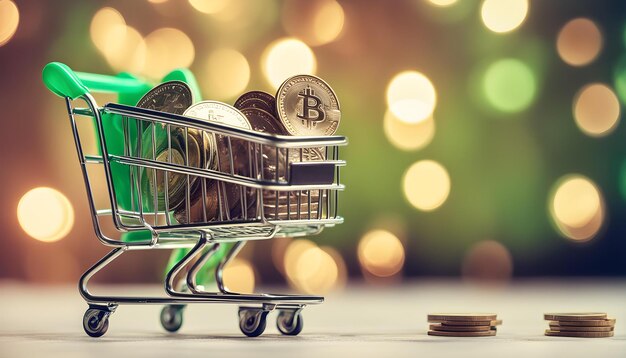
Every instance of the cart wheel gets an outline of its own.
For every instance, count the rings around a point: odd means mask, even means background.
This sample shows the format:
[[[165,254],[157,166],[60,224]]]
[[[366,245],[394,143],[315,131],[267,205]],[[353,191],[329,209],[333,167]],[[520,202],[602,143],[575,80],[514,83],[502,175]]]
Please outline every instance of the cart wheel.
[[[107,332],[109,324],[108,317],[109,319],[109,313],[108,311],[91,308],[85,312],[83,319],[83,327],[85,331],[89,336],[94,337],[99,337],[103,335]]]
[[[287,335],[296,336],[302,331],[303,327],[303,320],[302,315],[299,310],[280,310],[277,317],[276,324],[278,329],[283,335]]]
[[[160,321],[163,328],[169,332],[177,332],[181,327],[183,323],[183,310],[184,306],[180,305],[168,305],[163,307],[160,316]]]
[[[264,310],[261,308],[248,308],[240,307],[239,312],[239,323],[240,329],[246,336],[251,337],[256,337],[262,334],[266,327],[266,319],[268,311]]]

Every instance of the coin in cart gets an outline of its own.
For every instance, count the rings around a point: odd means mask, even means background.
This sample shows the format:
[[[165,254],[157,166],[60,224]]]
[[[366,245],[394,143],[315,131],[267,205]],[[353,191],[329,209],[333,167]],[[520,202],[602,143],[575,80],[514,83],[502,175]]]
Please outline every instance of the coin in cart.
[[[276,102],[274,96],[268,93],[261,91],[250,91],[242,95],[235,101],[234,106],[236,108],[243,111],[245,109],[254,108],[259,109],[271,114],[273,117],[277,117],[276,108]]]
[[[218,218],[219,213],[228,213],[241,205],[242,197],[239,186],[235,184],[206,179],[200,180],[201,185],[195,186],[190,198],[189,208],[184,205],[174,212],[174,216],[180,223],[187,223],[211,220]],[[244,141],[223,135],[215,135],[216,142],[214,146],[205,147],[205,151],[216,151],[215,167],[210,169],[216,169],[223,173],[249,176],[249,171],[247,147]],[[252,129],[251,125],[244,114],[232,106],[218,101],[201,101],[189,107],[183,114],[186,116],[206,121],[224,124],[234,128]],[[204,133],[206,137],[214,138],[210,133]],[[221,203],[221,210],[216,203]]]
[[[595,312],[588,313],[548,313],[544,314],[544,319],[549,321],[549,328],[545,332],[546,336],[566,337],[587,338],[599,338],[612,337],[614,334],[614,329],[616,320],[608,317],[607,313]]]
[[[140,125],[142,133],[138,134],[137,154],[146,159],[151,159],[181,165],[187,160],[192,164],[204,159],[198,149],[198,141],[194,138],[185,139],[181,129],[177,127],[170,129],[171,147],[167,141],[167,131],[161,126],[150,126],[150,122],[145,121]],[[165,171],[157,171],[150,169],[144,169],[141,183],[143,196],[142,200],[144,208],[148,210],[172,210],[182,204],[185,194],[184,175],[173,173],[165,175]],[[174,114],[182,114],[192,104],[193,98],[192,91],[188,85],[180,81],[169,81],[161,84],[148,91],[137,103],[136,107]],[[166,184],[168,188],[168,198],[164,193]],[[135,124],[129,126],[130,130],[134,130]],[[183,148],[187,148],[187,156]],[[168,177],[166,182],[164,176]],[[156,197],[156,208],[154,206]]]
[[[281,121],[290,134],[300,136],[331,136],[337,131],[341,116],[339,101],[331,87],[320,78],[309,75],[296,75],[285,80],[278,89],[276,96],[276,111]]]
[[[183,114],[186,109],[193,103],[193,99],[192,92],[189,86],[183,82],[179,81],[168,81],[170,82],[165,82],[153,88],[140,99],[137,104],[137,107],[175,114]]]

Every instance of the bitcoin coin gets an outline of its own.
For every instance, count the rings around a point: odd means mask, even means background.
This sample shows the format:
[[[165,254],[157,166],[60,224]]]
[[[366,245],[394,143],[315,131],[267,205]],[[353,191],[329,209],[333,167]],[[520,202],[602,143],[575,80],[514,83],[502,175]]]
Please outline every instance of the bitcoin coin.
[[[155,87],[142,97],[137,104],[137,107],[175,114],[182,114],[193,103],[192,92],[188,85],[180,81],[170,81],[161,84]]]
[[[575,321],[596,320],[604,320],[608,317],[606,313],[547,313],[543,315],[545,320],[554,321]]]
[[[296,75],[284,81],[278,89],[276,96],[276,111],[280,120],[290,134],[301,136],[326,136],[333,135],[337,130],[341,115],[339,102],[333,90],[322,79],[309,75]]]
[[[566,332],[550,330],[546,330],[545,333],[546,336],[572,337],[581,338],[595,338],[614,337],[614,331],[604,332]]]
[[[260,91],[250,91],[240,96],[234,103],[234,107],[241,110],[248,108],[257,108],[265,111],[273,115],[273,116],[277,116],[276,111],[276,102],[274,96],[268,93]]]
[[[608,318],[603,320],[592,320],[570,321],[551,321],[550,324],[557,324],[563,326],[572,326],[593,327],[597,327],[614,326],[617,321],[613,318]]]
[[[456,321],[491,321],[497,319],[497,314],[484,313],[476,313],[458,314],[450,313],[452,314],[436,313],[434,314],[429,314],[427,317],[428,322]]]
[[[489,325],[485,326],[449,326],[437,324],[432,324],[429,326],[431,330],[439,331],[456,332],[470,332],[487,331],[493,328]]]
[[[497,326],[502,324],[502,320],[494,320],[490,321],[444,321],[438,322],[443,325],[448,326]]]
[[[472,332],[457,332],[441,331],[430,330],[426,333],[432,336],[436,336],[459,337],[475,337],[496,336],[496,330],[492,330]]]
[[[565,332],[606,332],[615,330],[613,326],[608,326],[604,327],[600,326],[592,327],[570,326],[564,326],[557,324],[550,324],[549,326],[551,330]]]

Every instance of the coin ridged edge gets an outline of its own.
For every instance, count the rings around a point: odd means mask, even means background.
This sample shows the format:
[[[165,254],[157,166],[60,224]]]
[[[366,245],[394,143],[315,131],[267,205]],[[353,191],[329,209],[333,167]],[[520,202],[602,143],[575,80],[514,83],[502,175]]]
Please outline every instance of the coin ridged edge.
[[[446,313],[448,314],[440,313],[433,314],[428,314],[427,318],[428,322],[453,321],[488,321],[497,320],[497,314],[488,313],[486,314],[458,314]]]
[[[495,336],[497,332],[494,330],[475,332],[456,332],[438,331],[434,331],[430,330],[426,333],[431,336],[457,337],[484,337]]]
[[[549,324],[557,324],[563,326],[591,327],[599,327],[614,326],[617,320],[613,318],[608,318],[604,320],[591,320],[569,321],[550,321]]]
[[[496,330],[489,325],[485,326],[447,326],[439,324],[430,324],[429,327],[430,330],[438,331],[453,332],[481,332],[488,331],[492,329]]]
[[[576,321],[603,320],[607,319],[607,314],[598,312],[591,312],[587,313],[548,313],[544,314],[544,320],[555,321]]]
[[[592,327],[586,326],[565,326],[549,324],[550,330],[564,332],[607,332],[615,330],[613,326],[598,326]]]
[[[442,325],[453,326],[495,326],[502,325],[502,320],[493,320],[489,321],[488,320],[484,321],[432,321],[432,323],[441,323]]]
[[[547,329],[544,334],[547,336],[567,337],[578,338],[605,338],[614,336],[614,331],[604,332],[565,332],[555,331]]]

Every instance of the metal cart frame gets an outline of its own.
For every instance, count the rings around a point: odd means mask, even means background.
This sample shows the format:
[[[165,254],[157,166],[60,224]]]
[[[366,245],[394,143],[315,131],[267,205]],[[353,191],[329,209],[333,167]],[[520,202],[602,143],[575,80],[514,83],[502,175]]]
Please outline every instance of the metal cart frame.
[[[182,313],[185,305],[199,303],[230,303],[239,305],[239,327],[246,336],[257,336],[264,332],[268,312],[278,309],[277,327],[285,335],[297,335],[302,329],[301,311],[305,305],[323,302],[323,297],[308,295],[242,294],[229,291],[223,280],[224,268],[248,240],[270,239],[274,237],[315,235],[327,227],[344,222],[338,214],[338,192],[344,188],[340,181],[340,168],[346,163],[339,159],[339,147],[347,144],[346,137],[297,137],[270,135],[182,116],[113,103],[99,107],[88,90],[76,95],[64,95],[78,157],[85,185],[95,233],[101,243],[114,248],[84,273],[79,281],[79,292],[89,305],[83,319],[84,330],[91,336],[100,337],[107,331],[109,317],[120,304],[166,304],[161,314],[161,322],[168,331],[177,331],[182,324]],[[145,297],[94,295],[88,289],[89,280],[99,271],[128,251],[154,249],[172,249],[189,248],[190,252],[167,273],[164,281],[165,297]],[[155,210],[146,211],[142,203],[141,176],[152,174],[156,180],[157,173],[164,175],[166,198],[168,189],[168,175],[185,175],[187,180],[186,197],[190,197],[190,178],[200,179],[204,198],[208,179],[217,182],[220,217],[198,223],[180,224],[173,222],[167,209],[160,212],[154,191]],[[190,130],[222,139],[218,142],[229,155],[230,163],[229,170],[205,168],[205,162],[200,166],[191,166],[187,157],[183,165],[168,161],[155,160],[155,133],[158,128],[167,128],[168,147],[172,146],[172,129],[182,129],[188,141]],[[215,274],[218,292],[208,292],[197,284],[196,275],[222,242],[237,242],[217,266]],[[132,194],[139,196],[130,201],[139,203],[130,210],[120,208],[114,180],[116,172],[113,166],[124,166],[130,169]],[[88,168],[91,164],[103,166],[111,209],[97,210]],[[85,154],[77,124],[81,117],[94,120],[101,155]],[[147,230],[152,234],[149,240],[127,242],[107,237],[102,226],[103,218],[111,218],[117,231],[124,232]],[[124,131],[124,153],[109,153],[105,121],[119,121]],[[246,174],[236,173],[233,164],[233,145],[235,141],[246,144],[248,151],[248,166],[251,170]],[[241,194],[242,213],[237,217],[230,217],[228,207],[224,185],[235,185]],[[287,217],[273,213],[263,205],[264,194],[272,191],[277,199],[282,194],[287,200]],[[264,174],[264,154],[275,153],[276,176],[268,179]],[[151,131],[152,146],[151,157],[142,155],[142,132]],[[303,159],[310,148],[321,148],[325,156],[321,160],[307,161]],[[138,134],[134,144],[130,134],[134,125]],[[256,203],[245,203],[253,192]],[[296,194],[298,202],[290,203],[291,194]],[[301,160],[290,161],[295,155]],[[185,280],[176,280],[183,274]],[[307,204],[307,211],[300,209]],[[294,205],[296,212],[289,211]],[[77,107],[81,101],[85,106]]]

